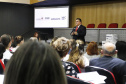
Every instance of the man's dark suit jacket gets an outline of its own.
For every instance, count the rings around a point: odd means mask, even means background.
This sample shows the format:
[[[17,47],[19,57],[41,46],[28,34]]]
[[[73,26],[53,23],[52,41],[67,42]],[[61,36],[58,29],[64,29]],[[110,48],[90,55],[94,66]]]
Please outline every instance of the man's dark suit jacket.
[[[79,39],[85,42],[86,29],[86,27],[82,25],[80,25],[77,31],[78,35],[73,35],[73,39],[75,39],[75,40]],[[76,28],[75,26],[70,34],[70,36],[72,32],[75,32]]]
[[[123,81],[122,80],[123,76],[126,75],[126,62],[122,60],[117,58],[113,58],[112,56],[104,56],[100,58],[92,59],[90,62],[90,66],[95,66],[99,67],[104,68],[110,71],[114,74],[115,78],[116,78],[117,84],[122,84]]]

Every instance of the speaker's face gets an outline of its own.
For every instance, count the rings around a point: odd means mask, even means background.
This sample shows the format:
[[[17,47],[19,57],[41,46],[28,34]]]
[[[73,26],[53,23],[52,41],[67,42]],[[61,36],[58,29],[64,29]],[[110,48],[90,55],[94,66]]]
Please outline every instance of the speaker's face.
[[[80,20],[76,20],[76,26],[82,25],[81,24]]]

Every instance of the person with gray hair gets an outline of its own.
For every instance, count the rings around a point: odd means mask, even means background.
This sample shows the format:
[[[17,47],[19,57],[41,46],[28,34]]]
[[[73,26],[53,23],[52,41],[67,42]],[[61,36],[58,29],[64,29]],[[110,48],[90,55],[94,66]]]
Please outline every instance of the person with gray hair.
[[[99,67],[104,68],[110,71],[114,74],[115,78],[116,78],[117,84],[122,84],[122,80],[124,75],[126,75],[126,62],[118,58],[111,57],[114,55],[119,51],[116,50],[116,46],[114,44],[110,43],[105,43],[102,47],[101,53],[103,54],[103,57],[101,57],[90,60],[90,64],[88,65],[92,66],[96,66]]]
[[[107,43],[102,46],[102,51],[101,51],[104,55],[111,56],[112,56],[117,53],[116,46],[114,44],[110,43]]]

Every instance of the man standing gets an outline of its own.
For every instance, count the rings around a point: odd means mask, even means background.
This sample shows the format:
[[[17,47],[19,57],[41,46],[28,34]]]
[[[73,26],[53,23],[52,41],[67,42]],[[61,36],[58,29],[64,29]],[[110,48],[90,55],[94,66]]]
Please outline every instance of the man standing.
[[[117,58],[113,58],[112,56],[117,53],[116,46],[114,44],[110,43],[105,43],[102,47],[101,53],[105,56],[99,58],[93,59],[90,61],[90,66],[95,66],[99,67],[104,68],[110,71],[114,74],[115,78],[116,78],[117,84],[122,84],[122,80],[124,75],[126,75],[126,62],[122,60]]]
[[[73,36],[73,39],[77,40],[78,39],[84,41],[85,44],[85,39],[86,31],[86,27],[82,25],[82,22],[80,18],[77,18],[76,21],[76,26],[75,26],[70,34],[71,35]]]

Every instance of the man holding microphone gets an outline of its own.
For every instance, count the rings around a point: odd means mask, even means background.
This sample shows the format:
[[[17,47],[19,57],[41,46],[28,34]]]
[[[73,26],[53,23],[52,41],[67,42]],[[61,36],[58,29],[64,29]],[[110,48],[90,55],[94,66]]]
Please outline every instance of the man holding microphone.
[[[82,25],[82,22],[80,18],[77,18],[76,21],[76,26],[75,26],[70,34],[71,35],[74,37],[72,38],[76,40],[80,40],[84,41],[85,44],[86,29],[86,27]]]

